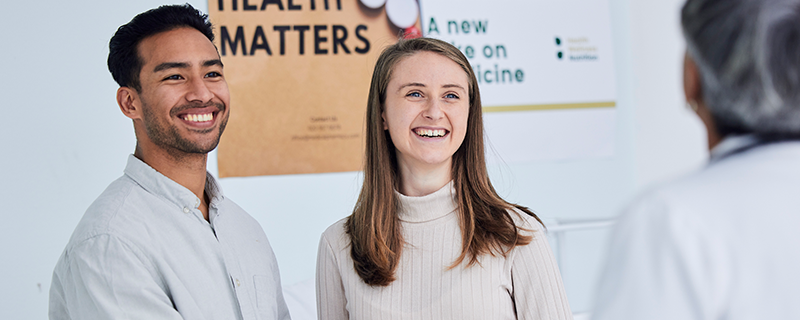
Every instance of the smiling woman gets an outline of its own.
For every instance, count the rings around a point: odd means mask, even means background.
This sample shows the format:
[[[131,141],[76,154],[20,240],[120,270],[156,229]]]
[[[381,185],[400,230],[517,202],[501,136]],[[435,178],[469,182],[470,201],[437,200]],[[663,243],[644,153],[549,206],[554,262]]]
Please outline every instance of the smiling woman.
[[[457,48],[440,40],[421,38],[400,41],[383,52],[376,63],[368,100],[364,181],[358,201],[351,215],[328,228],[320,241],[317,264],[317,302],[319,319],[405,319],[412,318],[445,319],[572,319],[558,270],[539,219],[525,207],[506,202],[497,195],[488,178],[484,156],[481,104],[477,80],[467,59]]]
[[[381,115],[384,130],[388,131],[395,149],[402,182],[400,192],[405,195],[420,196],[432,193],[440,188],[450,180],[450,172],[453,155],[463,142],[466,134],[469,109],[468,77],[458,64],[448,58],[436,53],[423,51],[412,55],[399,61],[387,86],[384,107]],[[437,178],[435,182],[421,176]]]

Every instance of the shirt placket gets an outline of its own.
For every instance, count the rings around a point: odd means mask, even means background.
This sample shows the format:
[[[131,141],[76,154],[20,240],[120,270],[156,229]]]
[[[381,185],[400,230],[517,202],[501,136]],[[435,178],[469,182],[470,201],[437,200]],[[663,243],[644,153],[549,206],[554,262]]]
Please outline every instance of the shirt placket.
[[[214,214],[214,218],[212,221],[212,226],[217,232],[217,238],[221,246],[224,261],[233,285],[239,307],[244,320],[256,319],[256,311],[254,307],[253,295],[254,291],[252,279],[249,279],[242,270],[239,260],[236,257],[236,248],[232,247],[228,238],[228,233],[223,231],[226,225],[223,217],[219,213],[215,206],[209,206],[209,215]]]

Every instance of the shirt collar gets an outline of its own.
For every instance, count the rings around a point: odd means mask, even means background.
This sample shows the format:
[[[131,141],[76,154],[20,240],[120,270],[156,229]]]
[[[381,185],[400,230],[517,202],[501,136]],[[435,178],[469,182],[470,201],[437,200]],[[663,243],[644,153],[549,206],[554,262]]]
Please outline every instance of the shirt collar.
[[[197,209],[201,201],[193,192],[157,171],[142,161],[131,154],[129,155],[127,164],[124,173],[148,192],[161,197],[177,205],[182,208]],[[211,174],[207,172],[205,191],[209,198],[210,202],[209,207],[216,207],[218,203],[224,199],[224,196],[217,181]]]
[[[710,153],[709,162],[713,163],[726,157],[749,149],[760,144],[761,140],[754,135],[748,135],[738,135],[725,137],[721,142],[711,149]]]

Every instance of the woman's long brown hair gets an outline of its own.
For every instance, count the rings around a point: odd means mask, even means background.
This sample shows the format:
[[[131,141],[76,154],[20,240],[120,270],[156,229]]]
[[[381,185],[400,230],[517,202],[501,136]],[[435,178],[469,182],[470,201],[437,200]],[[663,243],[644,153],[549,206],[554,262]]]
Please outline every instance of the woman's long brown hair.
[[[376,62],[369,93],[366,121],[366,143],[363,186],[353,212],[346,221],[345,228],[351,240],[351,254],[356,272],[369,285],[386,286],[395,280],[394,273],[401,255],[404,242],[401,224],[398,217],[399,201],[393,190],[400,190],[400,182],[395,149],[388,132],[383,129],[381,115],[386,96],[386,91],[394,66],[402,59],[422,51],[433,52],[453,60],[467,73],[469,81],[469,110],[466,136],[462,144],[452,157],[452,177],[462,233],[462,252],[449,268],[454,268],[468,258],[468,266],[474,265],[481,254],[504,255],[516,246],[529,244],[532,236],[521,234],[522,229],[513,222],[511,214],[516,214],[515,209],[530,215],[541,223],[538,217],[525,207],[509,203],[499,197],[489,179],[484,156],[484,139],[481,101],[476,77],[467,59],[457,48],[443,41],[429,38],[419,38],[400,41],[384,50]]]

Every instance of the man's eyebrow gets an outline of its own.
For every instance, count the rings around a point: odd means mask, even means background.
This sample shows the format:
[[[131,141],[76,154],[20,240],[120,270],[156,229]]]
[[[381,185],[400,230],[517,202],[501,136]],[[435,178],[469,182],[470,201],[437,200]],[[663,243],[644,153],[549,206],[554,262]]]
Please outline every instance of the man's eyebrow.
[[[215,60],[210,60],[206,61],[203,63],[203,67],[216,66],[224,67],[222,66],[224,66],[221,60],[219,59],[213,59]]]
[[[169,69],[176,68],[189,68],[191,64],[183,62],[166,62],[160,64],[155,67],[153,72],[157,72]],[[222,67],[223,64],[220,59],[216,59],[212,60],[208,60],[203,62],[202,66],[205,67],[214,66],[218,66]]]
[[[188,68],[190,64],[183,62],[167,62],[159,64],[155,67],[153,72],[157,72],[162,71],[167,69],[178,68]]]

